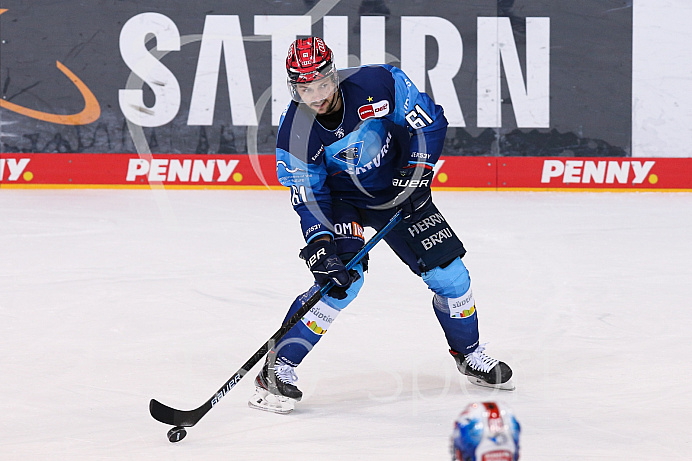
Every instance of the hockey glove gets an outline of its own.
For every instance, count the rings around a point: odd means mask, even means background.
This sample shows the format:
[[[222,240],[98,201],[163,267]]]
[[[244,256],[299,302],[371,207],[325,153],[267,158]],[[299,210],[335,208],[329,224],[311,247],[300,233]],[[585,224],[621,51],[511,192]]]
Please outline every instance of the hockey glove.
[[[427,165],[423,166],[419,165],[418,166],[410,165],[399,170],[395,175],[391,183],[400,190],[394,202],[402,211],[402,216],[405,222],[416,222],[421,219],[426,211],[432,203],[431,190],[430,188],[434,174],[433,169]]]
[[[302,249],[300,253],[300,257],[305,260],[308,267],[312,272],[316,282],[322,287],[331,281],[335,286],[328,291],[329,296],[338,299],[343,299],[347,296],[346,291],[352,284],[353,278],[341,260],[336,254],[336,245],[333,241],[321,240],[315,240]]]

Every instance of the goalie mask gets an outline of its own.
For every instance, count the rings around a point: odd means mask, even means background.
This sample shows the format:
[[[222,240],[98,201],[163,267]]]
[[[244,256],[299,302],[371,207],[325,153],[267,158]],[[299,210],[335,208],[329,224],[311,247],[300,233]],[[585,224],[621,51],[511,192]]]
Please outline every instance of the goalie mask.
[[[510,409],[503,404],[492,402],[477,402],[468,405],[455,421],[451,443],[452,461],[517,461],[519,457],[519,444],[520,426]]]
[[[288,86],[293,100],[307,103],[328,98],[338,89],[338,74],[333,62],[332,52],[322,39],[318,37],[311,37],[295,40],[289,48],[286,63],[286,67],[288,75]]]

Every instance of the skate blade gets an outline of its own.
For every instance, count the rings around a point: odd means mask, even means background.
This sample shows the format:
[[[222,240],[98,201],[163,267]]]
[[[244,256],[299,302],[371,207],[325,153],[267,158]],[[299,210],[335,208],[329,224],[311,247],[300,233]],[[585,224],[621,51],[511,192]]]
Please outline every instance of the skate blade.
[[[504,383],[498,384],[492,384],[485,381],[477,377],[471,376],[467,376],[468,381],[476,385],[489,388],[501,390],[511,391],[515,390],[514,382],[511,379]]]
[[[280,414],[290,414],[294,409],[296,400],[290,398],[269,393],[267,390],[257,387],[254,395],[248,402],[248,406],[251,408],[270,412]]]

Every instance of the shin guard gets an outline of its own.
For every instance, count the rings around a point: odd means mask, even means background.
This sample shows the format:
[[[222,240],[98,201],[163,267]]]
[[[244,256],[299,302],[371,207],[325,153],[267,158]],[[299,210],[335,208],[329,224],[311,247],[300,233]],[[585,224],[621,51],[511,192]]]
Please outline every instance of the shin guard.
[[[294,325],[274,348],[277,354],[277,357],[294,366],[297,366],[328,330],[332,322],[338,314],[340,310],[335,309],[327,304],[321,299],[295,326]],[[301,307],[305,299],[309,298],[313,294],[311,290],[295,299],[286,318],[290,318],[297,309]]]
[[[438,320],[445,334],[448,344],[452,350],[465,354],[472,352],[478,345],[479,336],[477,315],[475,309],[475,305],[473,295],[470,287],[469,290],[464,296],[457,298],[447,298],[436,294],[433,299],[433,307]]]
[[[466,354],[471,352],[477,347],[479,337],[477,316],[470,278],[468,271],[460,258],[457,258],[445,267],[437,267],[421,275],[428,286],[435,294],[433,301],[434,311],[447,339],[450,348],[458,352]]]
[[[359,276],[346,291],[347,296],[343,299],[337,299],[326,295],[294,326],[290,329],[274,348],[279,358],[292,365],[297,366],[327,331],[335,318],[357,295],[364,281],[362,264],[358,264],[352,269],[357,271]],[[296,298],[290,308],[283,322],[285,322],[312,296],[321,288],[316,283],[311,289]]]

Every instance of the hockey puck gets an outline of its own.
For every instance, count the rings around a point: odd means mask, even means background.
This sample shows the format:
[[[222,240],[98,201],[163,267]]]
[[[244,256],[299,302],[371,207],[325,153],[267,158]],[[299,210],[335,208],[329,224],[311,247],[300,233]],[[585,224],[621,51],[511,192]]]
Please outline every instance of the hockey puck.
[[[180,426],[176,426],[169,430],[167,434],[168,438],[171,443],[175,443],[181,441],[187,434],[186,429]]]

